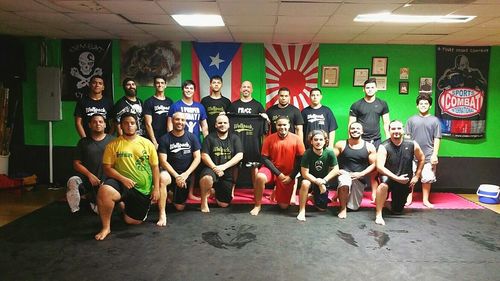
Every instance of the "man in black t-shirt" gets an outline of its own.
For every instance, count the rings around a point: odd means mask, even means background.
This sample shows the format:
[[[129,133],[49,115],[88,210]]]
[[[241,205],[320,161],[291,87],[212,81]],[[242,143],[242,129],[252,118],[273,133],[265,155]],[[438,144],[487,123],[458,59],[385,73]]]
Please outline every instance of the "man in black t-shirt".
[[[311,146],[308,140],[309,133],[315,130],[322,130],[328,133],[328,145],[332,150],[335,140],[335,131],[338,127],[337,123],[332,111],[327,107],[321,104],[322,96],[321,90],[318,88],[313,88],[310,92],[311,105],[303,109],[301,113],[304,121],[304,142],[306,149]]]
[[[167,118],[169,109],[173,102],[169,97],[166,97],[164,92],[167,85],[165,77],[160,76],[155,76],[154,78],[155,94],[144,102],[143,108],[145,127],[147,136],[155,146],[158,150],[158,141],[160,137],[167,133]]]
[[[215,121],[217,116],[222,112],[226,112],[231,104],[231,101],[227,98],[223,96],[221,92],[223,84],[223,80],[221,76],[215,75],[210,78],[210,95],[205,97],[201,101],[201,103],[205,108],[207,115],[207,120],[209,133],[215,132]]]
[[[125,92],[125,96],[124,96],[115,103],[114,109],[115,119],[117,126],[117,130],[118,136],[122,135],[122,130],[119,124],[120,124],[121,116],[126,112],[134,113],[137,117],[137,135],[143,136],[147,135],[144,129],[143,112],[142,107],[143,103],[141,99],[137,97],[137,88],[135,83],[133,79],[129,78],[125,78],[122,84],[123,88]]]
[[[73,162],[73,168],[79,174],[68,179],[66,195],[67,201],[72,213],[79,211],[80,207],[80,200],[82,196],[87,197],[90,201],[90,205],[93,211],[97,213],[97,206],[95,201],[97,189],[101,184],[104,179],[102,164],[102,158],[105,147],[114,137],[105,133],[106,124],[104,116],[98,113],[91,116],[88,126],[90,129],[90,134],[86,137],[80,139],[75,150]]]
[[[386,102],[376,97],[377,88],[376,79],[374,78],[370,78],[364,82],[364,90],[365,96],[353,104],[350,109],[349,116],[349,125],[356,121],[360,123],[363,127],[363,132],[362,139],[373,144],[377,149],[381,141],[380,126],[380,117],[383,121],[383,126],[385,133],[385,137],[389,136],[388,126],[390,121],[389,110],[388,106]],[[372,203],[375,203],[376,192],[378,183],[376,179],[376,170],[369,175],[372,192]]]
[[[175,207],[178,211],[184,210],[186,201],[188,197],[188,188],[190,184],[191,175],[196,169],[200,163],[201,159],[200,151],[201,146],[197,137],[189,131],[185,130],[186,122],[186,117],[184,112],[175,112],[172,117],[173,130],[159,138],[159,148],[158,148],[160,167],[165,170],[160,172],[160,197],[159,206],[161,215],[165,212],[165,208],[167,195],[167,190],[162,182],[168,182],[169,176],[173,179],[172,183],[167,187],[171,191],[173,196],[172,200]]]
[[[382,215],[382,211],[389,191],[391,193],[391,210],[396,214],[402,212],[407,200],[407,197],[413,187],[419,180],[424,165],[425,157],[423,152],[418,144],[414,140],[404,140],[404,129],[401,121],[396,120],[389,123],[390,138],[383,142],[378,148],[376,166],[378,171],[381,175],[376,197],[376,217],[375,224],[386,225]],[[413,177],[409,178],[413,173],[413,163],[414,157],[417,161],[417,168]]]
[[[113,103],[112,99],[104,96],[103,92],[105,88],[103,76],[95,75],[90,79],[90,93],[78,100],[74,110],[75,125],[77,132],[81,138],[88,136],[90,136],[91,132],[89,125],[91,117],[95,114],[101,114],[106,120],[107,129],[106,132],[113,133],[112,127],[109,123],[113,116]]]
[[[267,109],[266,113],[269,117],[271,121],[271,133],[277,132],[275,121],[281,116],[286,116],[290,121],[290,128],[289,132],[296,134],[303,140],[303,127],[304,121],[301,114],[300,110],[295,106],[290,104],[290,91],[287,87],[283,87],[278,90],[279,100],[278,98],[278,103]]]
[[[206,213],[210,212],[208,204],[208,199],[210,192],[214,187],[215,196],[217,204],[221,207],[227,207],[233,198],[232,191],[234,179],[233,178],[233,170],[243,157],[243,149],[240,138],[236,135],[229,132],[229,119],[226,115],[221,115],[216,118],[216,132],[209,134],[203,143],[202,150],[202,160],[205,166],[200,173],[201,207],[201,211]]]

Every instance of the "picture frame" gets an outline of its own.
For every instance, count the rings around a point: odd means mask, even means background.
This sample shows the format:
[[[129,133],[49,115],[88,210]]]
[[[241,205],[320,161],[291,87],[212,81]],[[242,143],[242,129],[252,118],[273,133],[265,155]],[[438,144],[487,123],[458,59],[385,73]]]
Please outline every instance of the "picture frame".
[[[431,77],[420,77],[419,84],[419,93],[422,94],[432,94],[433,86],[433,78]]]
[[[372,57],[372,66],[371,71],[372,76],[387,76],[388,57]]]
[[[401,95],[405,95],[409,94],[409,82],[407,81],[400,81],[399,84],[399,94]]]
[[[339,66],[332,66],[328,65],[330,66],[322,66],[322,76],[321,83],[322,87],[338,87],[339,85]]]
[[[356,87],[362,87],[364,86],[364,82],[369,78],[369,68],[354,68],[353,79],[353,86]]]
[[[382,77],[379,76],[375,77],[371,76],[373,77],[369,77],[376,79],[377,89],[378,90],[387,90],[387,78],[386,76]]]
[[[407,67],[403,67],[401,68],[400,69],[399,79],[401,80],[408,80],[409,78],[409,68]]]

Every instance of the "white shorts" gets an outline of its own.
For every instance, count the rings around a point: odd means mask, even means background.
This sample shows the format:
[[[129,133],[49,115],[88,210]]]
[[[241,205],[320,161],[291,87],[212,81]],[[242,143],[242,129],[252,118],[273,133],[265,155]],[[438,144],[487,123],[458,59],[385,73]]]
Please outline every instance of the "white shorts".
[[[347,205],[348,208],[352,210],[358,210],[361,204],[363,197],[363,193],[366,186],[365,183],[358,179],[351,179],[350,175],[346,174],[341,174],[343,175],[339,175],[338,180],[339,184],[338,185],[339,188],[343,186],[348,186],[349,190],[349,195]]]
[[[436,182],[436,165],[433,165],[429,162],[428,162],[424,164],[421,175],[421,183],[432,183]],[[415,173],[417,167],[417,163],[415,160],[413,163],[413,172]]]

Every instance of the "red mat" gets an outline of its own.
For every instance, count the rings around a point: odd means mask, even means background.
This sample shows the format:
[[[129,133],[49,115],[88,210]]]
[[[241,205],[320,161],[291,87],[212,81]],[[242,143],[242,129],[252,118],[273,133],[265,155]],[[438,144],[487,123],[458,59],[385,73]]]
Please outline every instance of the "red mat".
[[[453,193],[431,193],[430,200],[435,209],[484,209],[483,207],[467,200]],[[232,204],[254,204],[254,197],[252,189],[235,189],[235,196],[232,201]],[[422,194],[415,192],[413,196],[413,204],[404,208],[422,209],[426,208],[422,202]],[[370,203],[371,196],[371,192],[365,192],[361,207],[369,208],[373,208],[376,206]],[[268,199],[272,191],[273,190],[267,189],[264,192],[262,203],[266,205],[273,204],[277,204]],[[199,204],[199,202],[191,200],[188,200],[187,204]],[[339,202],[333,202],[328,205],[331,206],[338,206]],[[334,195],[335,191],[330,191],[329,196],[331,199]],[[213,199],[209,199],[209,203],[215,203]],[[296,205],[298,205],[299,200],[297,195]]]

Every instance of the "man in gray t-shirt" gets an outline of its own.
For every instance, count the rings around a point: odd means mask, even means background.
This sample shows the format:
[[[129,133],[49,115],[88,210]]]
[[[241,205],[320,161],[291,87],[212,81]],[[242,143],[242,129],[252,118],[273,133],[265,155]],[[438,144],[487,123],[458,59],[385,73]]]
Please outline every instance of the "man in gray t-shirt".
[[[432,183],[436,181],[435,171],[438,163],[438,153],[440,145],[441,134],[440,123],[438,119],[434,116],[430,115],[429,111],[432,104],[432,97],[426,94],[422,94],[417,97],[416,103],[419,114],[413,116],[408,119],[406,126],[407,135],[413,140],[417,142],[421,148],[425,156],[425,163],[423,168],[421,181],[422,185],[423,203],[427,208],[433,208],[433,206],[429,200],[429,196]],[[410,193],[407,200],[407,205],[412,204],[412,193]]]

